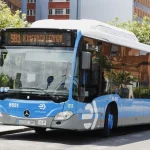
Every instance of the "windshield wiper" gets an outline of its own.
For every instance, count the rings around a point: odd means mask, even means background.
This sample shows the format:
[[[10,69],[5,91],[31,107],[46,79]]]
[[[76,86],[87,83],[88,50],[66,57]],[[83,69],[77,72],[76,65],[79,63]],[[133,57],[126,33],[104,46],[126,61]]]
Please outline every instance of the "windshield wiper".
[[[58,92],[54,94],[52,94],[53,92],[50,94],[49,90],[48,92],[43,89],[37,88],[29,88],[23,87],[25,88],[11,89],[7,92],[2,94],[0,92],[0,99],[3,100],[6,98],[24,99],[27,99],[27,96],[30,96],[30,99],[35,100],[51,100],[55,102],[56,103],[64,102],[68,99],[68,95],[66,94],[61,93],[59,92],[58,94]],[[43,93],[44,94],[37,93],[37,91],[39,91]]]
[[[37,91],[39,91],[47,95],[51,95],[49,93],[44,90],[46,89],[35,88],[23,87],[24,88],[11,89],[8,91],[13,91],[24,92],[32,92],[30,93]],[[21,91],[22,90],[32,90],[30,91]],[[34,90],[36,91],[33,91]],[[19,91],[18,91],[18,90],[19,90]]]

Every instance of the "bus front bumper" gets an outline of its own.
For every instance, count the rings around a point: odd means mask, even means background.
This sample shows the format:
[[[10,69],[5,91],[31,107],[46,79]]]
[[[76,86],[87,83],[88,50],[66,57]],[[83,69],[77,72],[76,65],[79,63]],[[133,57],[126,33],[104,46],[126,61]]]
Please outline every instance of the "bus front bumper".
[[[70,119],[61,121],[56,121],[55,122],[54,117],[37,118],[24,118],[13,116],[6,114],[1,114],[0,112],[0,122],[1,122],[5,125],[11,125],[20,126],[37,127],[47,128],[58,129],[76,130],[81,130],[79,129],[83,130],[80,128],[83,128],[82,124],[79,123],[79,120],[78,115],[73,115]]]

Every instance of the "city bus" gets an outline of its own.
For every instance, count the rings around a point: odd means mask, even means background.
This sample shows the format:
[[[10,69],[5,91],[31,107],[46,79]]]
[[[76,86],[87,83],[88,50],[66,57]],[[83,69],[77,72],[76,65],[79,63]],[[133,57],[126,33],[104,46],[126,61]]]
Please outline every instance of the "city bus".
[[[53,129],[58,129],[80,131],[97,130],[106,137],[110,136],[112,129],[123,126],[150,124],[150,46],[140,43],[135,35],[131,32],[94,20],[82,19],[84,20],[55,20],[47,19],[37,21],[31,24],[31,27],[21,28],[6,28],[1,30],[0,34],[1,38],[0,45],[0,121],[5,125],[27,126],[33,128],[38,133],[44,133],[48,128]]]

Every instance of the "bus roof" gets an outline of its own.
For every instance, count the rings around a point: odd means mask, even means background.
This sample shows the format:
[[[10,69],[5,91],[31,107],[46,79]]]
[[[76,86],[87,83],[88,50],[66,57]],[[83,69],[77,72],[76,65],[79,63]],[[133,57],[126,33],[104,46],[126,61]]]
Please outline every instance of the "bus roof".
[[[32,22],[31,28],[50,28],[57,29],[80,30],[83,36],[85,36],[101,40],[112,43],[124,46],[141,50],[145,51],[150,52],[150,46],[145,44],[140,43],[137,38],[135,34],[126,30],[118,28],[102,22],[94,20],[83,19],[81,20],[58,20],[50,19],[46,19],[44,20],[39,20],[33,23]]]
[[[31,25],[31,27],[38,28],[47,28],[64,29],[68,29],[72,30],[74,29],[84,31],[88,29],[91,29],[99,31],[107,32],[111,34],[117,35],[118,36],[126,38],[124,37],[128,36],[126,37],[130,39],[130,40],[139,41],[133,33],[126,30],[120,29],[122,28],[117,28],[108,24],[99,21],[93,20],[84,19],[80,20],[58,20],[50,19],[46,19],[44,20],[39,20],[35,22]]]

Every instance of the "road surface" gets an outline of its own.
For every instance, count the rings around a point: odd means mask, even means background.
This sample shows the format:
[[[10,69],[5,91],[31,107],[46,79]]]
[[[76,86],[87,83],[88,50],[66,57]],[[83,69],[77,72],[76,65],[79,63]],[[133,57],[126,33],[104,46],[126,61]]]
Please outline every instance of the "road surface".
[[[102,131],[100,130],[92,132],[76,132],[66,131],[50,130],[45,133],[45,134],[41,135],[35,134],[34,131],[29,131],[15,134],[7,135],[0,136],[0,150],[53,150],[135,150],[133,149],[140,150],[150,150],[150,125],[146,126],[121,128],[114,132],[110,138],[104,138],[101,134]]]

